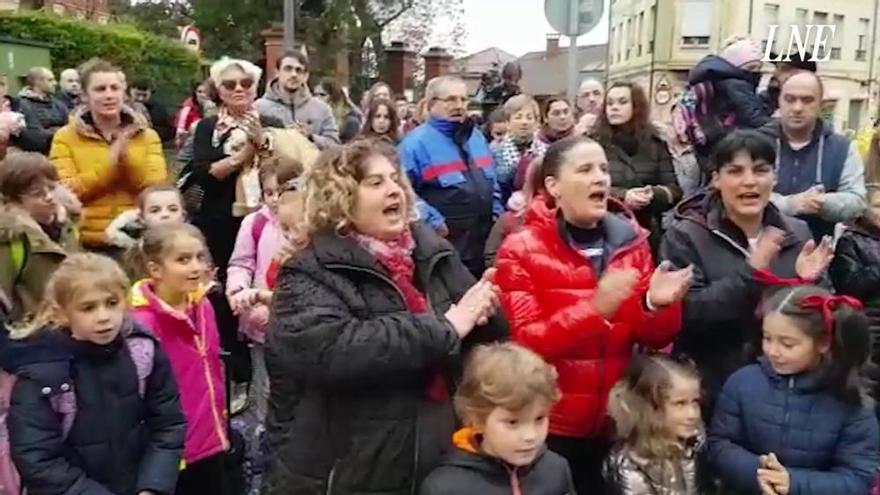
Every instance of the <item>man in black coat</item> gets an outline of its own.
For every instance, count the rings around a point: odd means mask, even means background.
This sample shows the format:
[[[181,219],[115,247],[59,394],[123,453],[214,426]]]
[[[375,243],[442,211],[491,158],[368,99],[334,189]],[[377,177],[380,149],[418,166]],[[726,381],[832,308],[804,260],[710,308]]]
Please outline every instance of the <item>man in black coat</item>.
[[[54,76],[50,70],[42,67],[34,67],[28,71],[26,82],[27,86],[19,92],[20,110],[25,116],[27,128],[34,139],[19,143],[24,151],[38,152],[48,156],[55,132],[68,123],[68,112],[64,105],[53,97],[56,85]]]

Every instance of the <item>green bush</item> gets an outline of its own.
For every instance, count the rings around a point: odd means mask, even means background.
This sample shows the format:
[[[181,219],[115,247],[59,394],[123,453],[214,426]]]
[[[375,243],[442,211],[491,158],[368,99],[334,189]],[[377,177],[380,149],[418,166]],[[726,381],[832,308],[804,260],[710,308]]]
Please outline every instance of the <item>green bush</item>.
[[[8,37],[50,43],[53,68],[57,70],[78,66],[90,58],[99,57],[116,64],[126,72],[129,81],[139,77],[150,77],[166,104],[173,107],[189,94],[200,75],[198,57],[177,40],[161,37],[126,24],[112,24],[102,25],[41,12],[2,12],[0,16],[0,33]]]

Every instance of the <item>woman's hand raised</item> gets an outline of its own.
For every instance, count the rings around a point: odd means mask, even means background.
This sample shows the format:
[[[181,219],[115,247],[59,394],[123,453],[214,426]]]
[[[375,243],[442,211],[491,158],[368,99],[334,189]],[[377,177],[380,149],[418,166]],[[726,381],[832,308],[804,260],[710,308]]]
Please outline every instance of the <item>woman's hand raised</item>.
[[[475,326],[486,324],[491,317],[496,313],[499,303],[497,294],[499,289],[491,282],[496,269],[490,269],[485,272],[484,276],[467,291],[458,302],[450,307],[444,315],[453,327],[460,338],[464,338],[472,331]]]

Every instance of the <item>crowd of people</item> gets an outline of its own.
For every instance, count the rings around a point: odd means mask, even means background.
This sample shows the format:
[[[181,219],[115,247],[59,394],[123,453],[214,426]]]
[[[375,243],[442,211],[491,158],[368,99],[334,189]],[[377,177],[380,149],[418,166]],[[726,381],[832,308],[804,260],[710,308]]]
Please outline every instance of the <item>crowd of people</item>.
[[[414,106],[378,81],[357,104],[334,78],[310,81],[310,59],[303,49],[282,54],[272,80],[247,60],[219,59],[171,118],[147,81],[127,81],[124,71],[101,59],[61,72],[58,92],[52,72],[34,67],[17,98],[0,82],[0,307],[5,327],[0,343],[0,493],[118,495],[366,494],[679,495],[738,493],[769,495],[871,494],[880,488],[876,365],[880,363],[880,188],[865,179],[880,144],[861,148],[819,117],[824,87],[814,62],[779,62],[766,91],[759,91],[762,50],[739,36],[696,65],[668,123],[652,118],[647,90],[632,82],[584,80],[574,102],[558,96],[539,101],[519,89],[520,68],[506,66],[490,107],[474,112],[465,82],[452,74],[427,81],[423,99]]]

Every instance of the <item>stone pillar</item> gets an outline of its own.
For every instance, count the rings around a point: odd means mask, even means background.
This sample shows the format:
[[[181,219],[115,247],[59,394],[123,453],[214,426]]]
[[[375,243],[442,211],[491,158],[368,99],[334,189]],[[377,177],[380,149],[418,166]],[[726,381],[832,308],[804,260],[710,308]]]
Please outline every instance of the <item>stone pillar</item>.
[[[415,52],[409,50],[405,43],[397,41],[393,41],[385,50],[386,62],[386,70],[383,78],[384,82],[388,83],[393,93],[392,97],[398,97],[404,94],[405,91],[414,87],[413,78],[415,66]]]
[[[453,56],[440,47],[431,47],[422,55],[425,65],[425,81],[427,82],[436,77],[446,75],[450,72],[451,63],[453,59]]]
[[[264,39],[266,68],[265,81],[271,81],[275,76],[278,58],[284,51],[284,32],[281,26],[273,26],[261,32]]]

